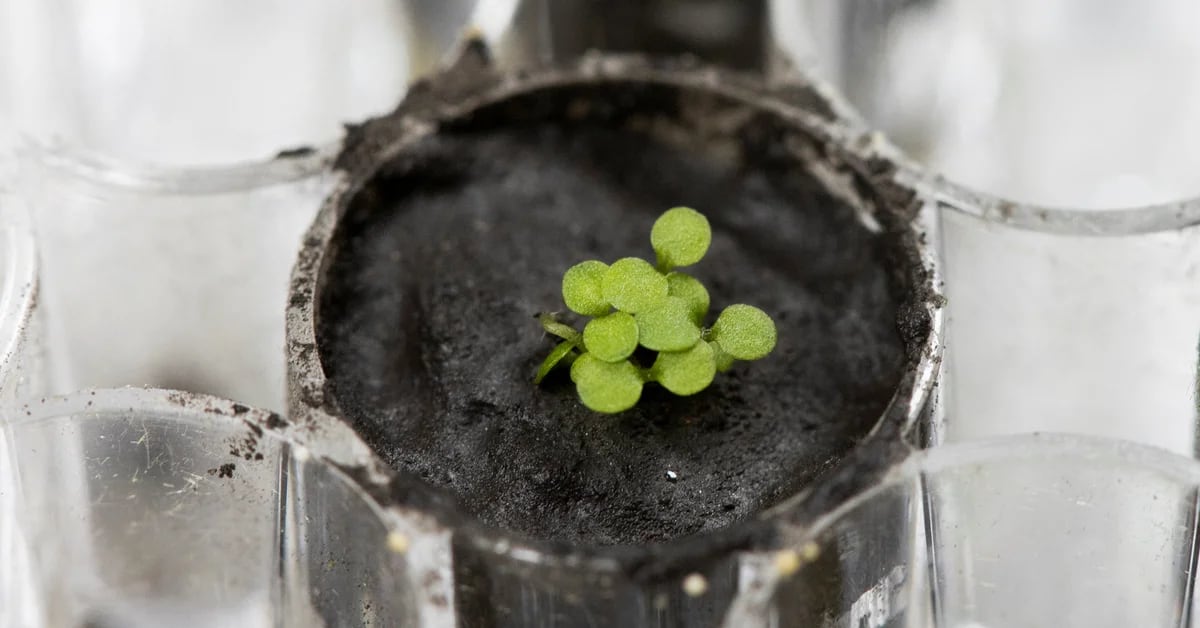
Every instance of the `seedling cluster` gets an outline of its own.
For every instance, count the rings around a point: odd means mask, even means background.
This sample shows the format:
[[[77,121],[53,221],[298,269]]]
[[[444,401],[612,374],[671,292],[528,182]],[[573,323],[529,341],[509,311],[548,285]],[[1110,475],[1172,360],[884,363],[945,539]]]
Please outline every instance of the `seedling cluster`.
[[[581,332],[548,313],[538,316],[545,331],[562,339],[542,363],[533,382],[538,385],[557,364],[570,364],[570,374],[582,402],[592,410],[613,414],[633,407],[640,398],[644,384],[654,381],[676,395],[689,396],[709,387],[717,372],[727,371],[736,360],[757,360],[769,354],[777,343],[776,325],[763,310],[740,303],[726,307],[711,327],[703,327],[710,308],[709,292],[698,279],[675,269],[699,263],[711,244],[711,230],[707,218],[691,208],[679,207],[666,211],[653,225],[650,240],[656,255],[656,265],[632,256],[608,264],[590,259],[570,267],[562,278],[563,301],[570,310],[589,319]],[[638,365],[640,356],[651,356],[648,369]]]

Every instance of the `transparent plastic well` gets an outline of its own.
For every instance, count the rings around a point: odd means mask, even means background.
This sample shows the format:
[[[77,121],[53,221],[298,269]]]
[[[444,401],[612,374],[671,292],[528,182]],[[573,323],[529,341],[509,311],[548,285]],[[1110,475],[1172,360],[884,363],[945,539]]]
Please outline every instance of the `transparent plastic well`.
[[[42,626],[420,626],[410,557],[420,546],[420,537],[398,526],[343,473],[279,433],[277,415],[209,397],[146,389],[88,391],[7,409],[0,435],[0,561],[0,625],[38,628]]]
[[[42,302],[46,310],[48,350],[54,369],[53,389],[63,393],[88,386],[152,385],[222,395],[262,407],[281,409],[283,394],[283,319],[289,270],[303,233],[321,201],[326,178],[317,168],[293,180],[272,181],[269,175],[252,171],[248,187],[232,187],[198,176],[177,180],[186,189],[161,189],[106,180],[68,160],[38,153],[26,162],[24,188],[34,212],[43,262]]]
[[[0,110],[9,113],[0,131],[0,154],[10,150],[4,138],[11,135],[21,153],[17,190],[27,200],[40,242],[49,358],[54,367],[52,388],[59,393],[95,386],[152,385],[215,394],[276,410],[283,408],[283,323],[288,275],[303,233],[326,192],[329,167],[339,148],[343,125],[393,109],[410,83],[448,60],[474,13],[476,1],[425,2],[302,0],[231,7],[198,0],[179,3],[50,0],[11,0],[0,4]]]
[[[960,440],[992,434],[1048,430],[1090,433],[1152,444],[1183,454],[1196,453],[1198,351],[1200,342],[1200,228],[1191,226],[1136,233],[1103,224],[1104,235],[1090,234],[1088,216],[1078,216],[1075,231],[1054,232],[1010,225],[948,205],[942,216],[948,318],[945,401],[948,417],[947,438]]]
[[[944,398],[949,440],[1040,430],[1080,432],[1134,440],[1189,454],[1196,452],[1197,350],[1200,345],[1200,234],[1200,144],[1186,140],[1200,128],[1200,39],[1200,8],[1183,0],[1089,2],[1080,0],[1007,2],[870,0],[778,2],[773,4],[774,28],[796,59],[835,83],[870,126],[881,129],[919,168],[910,174],[942,201],[942,235],[948,309]]]
[[[1200,463],[1153,448],[1079,436],[1041,435],[1003,438],[942,447],[915,454],[885,482],[826,516],[784,553],[760,557],[761,577],[726,620],[726,627],[789,626],[905,627],[1058,626],[1063,628],[1172,627],[1191,624],[1196,619],[1194,570],[1197,553],[1197,492],[1200,487]],[[908,526],[898,535],[895,522],[878,515],[898,509],[908,512]],[[902,560],[873,550],[880,547],[903,547]]]

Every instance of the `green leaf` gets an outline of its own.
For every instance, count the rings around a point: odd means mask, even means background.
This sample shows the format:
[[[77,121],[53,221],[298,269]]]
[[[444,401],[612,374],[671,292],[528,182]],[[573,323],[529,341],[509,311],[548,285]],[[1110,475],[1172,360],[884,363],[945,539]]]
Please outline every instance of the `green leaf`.
[[[620,310],[634,314],[647,310],[657,305],[668,295],[668,280],[645,260],[630,257],[621,259],[612,264],[603,275],[602,284],[602,294],[604,299]]]
[[[644,382],[639,370],[629,361],[613,362],[606,362],[586,352],[576,360],[571,370],[572,380],[576,382],[577,391],[583,404],[594,411],[605,413],[617,413],[633,407],[640,398]]]
[[[677,297],[667,297],[659,306],[637,315],[636,318],[639,329],[639,342],[647,348],[657,351],[680,351],[690,348],[700,340],[701,330],[692,320],[692,311],[687,302]]]
[[[576,342],[570,341],[566,341],[556,345],[541,365],[534,379],[534,384],[538,385],[554,367],[572,352],[576,346]]]
[[[708,250],[711,242],[711,230],[708,220],[700,213],[687,207],[677,207],[667,211],[655,221],[651,233],[651,244],[657,255],[660,267],[666,270],[676,267],[692,265],[700,261]]]
[[[698,342],[690,349],[678,352],[660,352],[651,370],[652,376],[663,386],[676,395],[685,396],[695,394],[708,387],[716,374],[716,364],[713,350],[707,342]]]
[[[708,292],[701,282],[692,276],[679,272],[672,272],[667,275],[669,289],[668,295],[683,299],[688,304],[692,319],[697,325],[702,326],[710,305],[710,297]]]
[[[734,362],[734,358],[724,351],[718,342],[712,341],[708,343],[713,351],[717,372],[725,372],[732,368]]]
[[[726,353],[738,360],[755,360],[764,357],[772,351],[777,342],[777,331],[773,320],[759,308],[744,304],[736,304],[725,308],[719,316],[712,329],[712,337]]]
[[[562,292],[564,301],[569,309],[584,316],[601,316],[611,311],[611,304],[603,297],[602,280],[609,268],[607,264],[593,260],[588,260],[575,265],[568,269],[564,274],[562,282]]]
[[[584,345],[589,354],[607,362],[619,362],[629,357],[637,347],[639,333],[638,326],[633,316],[625,312],[618,311],[592,320],[585,327],[583,333]]]

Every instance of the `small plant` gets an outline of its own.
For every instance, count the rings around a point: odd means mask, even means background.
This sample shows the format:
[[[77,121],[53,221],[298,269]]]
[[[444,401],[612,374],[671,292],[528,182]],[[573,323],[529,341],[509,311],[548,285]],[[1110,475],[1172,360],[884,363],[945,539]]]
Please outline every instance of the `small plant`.
[[[689,396],[708,387],[717,372],[727,371],[736,360],[758,360],[771,352],[777,341],[776,325],[764,311],[741,303],[725,308],[711,327],[704,327],[710,304],[709,294],[699,280],[675,269],[699,263],[711,244],[711,230],[706,217],[691,208],[679,207],[666,211],[653,225],[650,240],[657,257],[655,266],[640,258],[622,258],[610,265],[590,259],[568,268],[562,279],[563,300],[570,310],[589,319],[581,332],[550,314],[538,315],[544,331],[562,339],[540,366],[533,382],[538,385],[555,366],[567,363],[581,401],[592,410],[615,414],[635,406],[646,382],[656,382],[676,395]],[[649,355],[650,367],[642,368],[635,357],[640,345],[644,350],[638,356]]]

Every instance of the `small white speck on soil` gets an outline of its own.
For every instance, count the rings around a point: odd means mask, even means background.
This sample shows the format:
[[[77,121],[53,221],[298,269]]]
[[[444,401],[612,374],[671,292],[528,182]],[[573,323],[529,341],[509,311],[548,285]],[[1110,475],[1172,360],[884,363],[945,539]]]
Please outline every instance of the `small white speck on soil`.
[[[688,596],[697,597],[704,595],[707,591],[708,585],[706,578],[702,574],[696,573],[691,573],[683,581],[682,586],[684,591]]]
[[[782,577],[789,577],[797,572],[802,563],[800,556],[796,551],[788,549],[780,552],[775,556],[774,564],[777,574]]]
[[[387,546],[390,551],[400,554],[406,553],[409,547],[409,540],[407,536],[402,533],[395,531],[391,531],[387,537]]]

